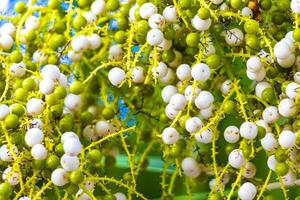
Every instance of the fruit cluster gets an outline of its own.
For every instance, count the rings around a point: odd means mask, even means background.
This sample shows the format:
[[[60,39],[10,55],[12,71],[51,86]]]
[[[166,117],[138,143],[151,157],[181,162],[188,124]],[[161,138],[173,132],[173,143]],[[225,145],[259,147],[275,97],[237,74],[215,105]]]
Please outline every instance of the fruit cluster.
[[[184,181],[186,195],[185,199],[192,199],[200,184],[205,185],[206,199],[212,200],[227,199],[300,199],[299,192],[293,190],[294,186],[300,185],[299,173],[300,155],[300,120],[298,115],[300,102],[300,45],[300,0],[130,0],[126,1],[112,0],[48,0],[41,4],[34,0],[26,2],[19,1],[14,5],[15,15],[0,15],[0,61],[2,65],[0,72],[0,167],[2,178],[0,185],[0,199],[32,200],[47,199],[111,200],[142,199],[174,199],[179,194],[175,189]],[[147,188],[138,187],[149,167],[153,155],[162,158],[160,189],[158,196],[146,194]],[[119,155],[126,155],[127,170],[120,176],[109,170],[118,164]],[[280,189],[283,193],[276,197],[271,191]]]

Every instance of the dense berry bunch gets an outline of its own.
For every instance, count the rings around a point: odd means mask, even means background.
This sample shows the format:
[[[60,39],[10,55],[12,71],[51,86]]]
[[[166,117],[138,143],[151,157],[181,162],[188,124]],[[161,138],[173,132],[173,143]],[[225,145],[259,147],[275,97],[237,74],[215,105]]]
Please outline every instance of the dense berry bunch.
[[[179,195],[185,195],[181,199],[207,199],[211,200],[232,199],[250,200],[255,199],[300,199],[300,193],[295,186],[300,185],[299,173],[300,159],[300,120],[299,116],[300,94],[300,50],[300,0],[294,0],[67,0],[53,0],[43,1],[29,0],[25,3],[21,1],[14,5],[14,15],[0,15],[0,62],[2,67],[0,71],[0,168],[2,180],[0,184],[0,199],[32,200],[65,199],[91,200],[162,199],[180,199]]]

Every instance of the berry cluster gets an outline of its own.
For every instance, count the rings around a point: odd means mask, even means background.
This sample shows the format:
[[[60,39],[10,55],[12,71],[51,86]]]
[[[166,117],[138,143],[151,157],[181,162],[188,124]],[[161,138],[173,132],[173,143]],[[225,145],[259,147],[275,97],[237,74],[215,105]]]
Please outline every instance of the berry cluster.
[[[28,2],[19,1],[14,5],[15,12],[12,16],[0,15],[0,62],[2,66],[0,73],[0,169],[2,176],[0,187],[0,200],[76,199],[80,200],[173,199],[185,192],[184,200],[196,198],[198,192],[205,192],[203,199],[215,200],[226,199],[250,200],[255,199],[300,199],[296,186],[300,184],[299,174],[300,154],[300,120],[298,116],[300,101],[300,56],[299,52],[300,32],[300,0],[152,0],[49,0],[42,3],[36,0],[28,0]],[[159,191],[153,193],[151,189],[140,187],[147,181],[144,177],[153,169],[153,157],[161,157],[162,165],[158,170],[159,176],[154,187],[159,187]],[[120,156],[126,156],[126,165],[121,174],[111,170],[120,168]],[[280,188],[281,194],[276,193]]]

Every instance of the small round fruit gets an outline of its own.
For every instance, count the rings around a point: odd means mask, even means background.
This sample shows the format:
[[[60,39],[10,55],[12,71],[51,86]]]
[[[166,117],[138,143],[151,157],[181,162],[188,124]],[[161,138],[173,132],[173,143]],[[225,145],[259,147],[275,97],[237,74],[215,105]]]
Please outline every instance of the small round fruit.
[[[17,115],[13,114],[8,114],[10,115],[7,115],[5,119],[5,123],[6,127],[10,129],[14,129],[14,128],[18,127],[19,123],[19,119]]]
[[[84,181],[84,177],[83,173],[79,170],[74,170],[76,171],[72,171],[70,175],[70,181],[75,184],[79,184],[83,182]]]
[[[51,169],[56,169],[57,167],[58,165],[59,167],[60,161],[60,160],[58,156],[56,155],[51,155],[47,158],[46,162],[46,166]]]
[[[5,183],[1,183],[0,186],[0,195],[2,195],[7,196],[5,195],[9,196],[12,192],[12,186],[7,182],[3,182]]]
[[[210,17],[210,13],[209,9],[202,7],[198,10],[197,14],[200,19],[205,20],[209,18]]]
[[[289,167],[286,163],[282,162],[279,162],[276,164],[275,171],[279,176],[283,176],[287,174],[289,171]]]

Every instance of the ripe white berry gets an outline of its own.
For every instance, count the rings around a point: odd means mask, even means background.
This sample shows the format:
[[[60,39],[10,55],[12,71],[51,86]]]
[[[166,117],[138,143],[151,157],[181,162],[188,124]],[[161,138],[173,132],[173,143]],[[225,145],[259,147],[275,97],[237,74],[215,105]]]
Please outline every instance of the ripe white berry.
[[[293,99],[297,96],[299,85],[297,83],[293,82],[289,83],[286,87],[285,92],[287,96],[291,99]]]
[[[269,106],[265,108],[262,114],[263,120],[267,123],[273,123],[279,119],[280,117],[277,107],[273,106]]]
[[[282,181],[285,186],[290,186],[294,185],[297,178],[297,175],[290,169],[288,173],[284,176],[281,177]]]
[[[281,59],[285,59],[288,58],[291,53],[290,48],[285,42],[280,42],[282,41],[278,42],[277,42],[274,47],[274,54],[277,58]]]
[[[277,161],[275,157],[275,155],[271,155],[273,156],[269,156],[267,162],[267,164],[270,170],[271,169],[273,171],[275,171],[276,167]]]
[[[99,137],[103,137],[107,135],[110,131],[111,127],[111,124],[109,122],[105,121],[98,121],[95,126],[95,129],[96,133]]]
[[[31,154],[35,160],[42,160],[46,159],[47,155],[47,150],[43,144],[36,144],[32,147],[31,152]]]
[[[210,77],[210,69],[207,64],[201,63],[197,63],[199,64],[196,64],[192,67],[191,74],[194,80],[200,81],[203,82],[209,79]]]
[[[2,178],[3,180],[8,182],[9,184],[13,186],[18,184],[20,180],[19,174],[16,172],[12,172],[12,168],[10,167],[9,167],[5,169],[2,174]]]
[[[25,22],[25,28],[28,30],[37,30],[35,29],[39,28],[40,23],[39,18],[38,18],[34,16],[31,16],[27,18]]]
[[[89,24],[91,24],[95,22],[97,18],[95,14],[93,12],[89,11],[88,12],[84,12],[82,15],[86,20]]]
[[[104,0],[98,0],[94,1],[91,5],[91,11],[96,15],[100,15],[104,12],[106,3],[105,2]]]
[[[61,158],[60,163],[64,170],[65,169],[67,171],[73,171],[79,168],[79,159],[75,156],[70,156],[66,154],[64,154]]]
[[[176,8],[172,5],[168,6],[163,10],[163,15],[166,21],[170,23],[176,23],[178,19]]]
[[[236,149],[234,150],[229,154],[228,161],[230,165],[234,168],[238,169],[242,167],[245,163],[246,161],[242,153],[242,150]]]
[[[122,69],[118,67],[115,67],[111,69],[108,74],[108,78],[110,81],[112,85],[116,86],[120,85],[123,80],[124,80],[126,75],[123,69]]]
[[[279,136],[278,140],[281,147],[284,149],[290,148],[294,146],[296,141],[296,137],[294,133],[291,131],[285,130],[284,132],[283,130]]]
[[[6,161],[7,162],[12,161],[13,157],[13,151],[16,155],[18,154],[18,150],[16,146],[13,145],[10,150],[7,145],[2,145],[0,149],[0,158],[2,161]]]
[[[258,82],[262,81],[265,77],[266,75],[266,73],[265,68],[263,68],[259,71],[254,73],[252,72],[247,69],[246,72],[247,76],[250,80],[254,80]]]
[[[140,83],[144,82],[145,78],[144,73],[144,69],[142,67],[138,66],[136,67],[134,67],[132,71],[132,81],[135,83]]]
[[[76,156],[81,152],[82,146],[79,140],[75,138],[69,138],[65,141],[64,141],[63,145],[63,149],[65,153],[66,154],[70,156]]]
[[[12,37],[14,36],[16,32],[16,29],[15,25],[9,22],[5,23],[0,27],[0,35],[10,35]]]
[[[21,63],[15,63],[13,64],[9,67],[10,75],[13,77],[19,78],[24,76],[26,72],[25,69],[26,66],[25,65],[22,61]]]
[[[248,17],[252,18],[253,16],[253,11],[248,7],[244,7],[241,12],[241,13],[244,17]]]
[[[14,40],[13,42],[13,40],[11,36],[6,34],[5,35],[1,35],[0,38],[0,47],[4,49],[5,50],[10,50],[12,48]]]
[[[43,79],[47,79],[47,78],[52,80],[54,81],[59,80],[60,76],[60,72],[59,68],[55,65],[51,64],[48,64],[43,67],[41,71],[41,75]]]
[[[87,49],[88,49],[89,45],[89,42],[88,37],[87,37],[83,35],[79,35],[75,37],[74,37],[71,42],[72,49],[77,52],[81,52]]]
[[[204,31],[208,30],[211,25],[211,19],[209,18],[204,20],[198,17],[198,15],[196,15],[191,19],[191,23],[193,27],[199,31]]]
[[[245,168],[243,172],[242,176],[246,178],[253,178],[255,176],[256,172],[256,167],[252,162],[248,162],[245,164]]]
[[[62,134],[61,139],[61,143],[64,144],[64,142],[65,142],[70,139],[75,139],[79,140],[79,138],[77,134],[73,132],[66,132]]]
[[[51,79],[48,78],[41,80],[39,84],[39,90],[42,94],[47,95],[53,92],[55,85],[54,81]]]
[[[198,142],[202,143],[207,144],[212,142],[212,135],[213,137],[212,133],[213,134],[211,129],[207,129],[207,130],[202,131],[199,133],[195,134],[195,138]]]
[[[116,199],[117,200],[127,200],[127,198],[125,194],[120,192],[115,193],[114,195]]]
[[[239,131],[238,127],[234,126],[228,126],[224,131],[224,139],[229,143],[236,143],[239,139]]]
[[[0,104],[0,120],[4,120],[6,116],[10,113],[10,110],[8,106],[4,104]]]
[[[154,67],[152,67],[152,75],[156,78],[161,78],[165,76],[166,76],[167,72],[168,72],[168,68],[166,64],[162,62],[160,62],[159,61],[158,66]]]
[[[293,13],[298,14],[300,14],[300,2],[297,0],[292,0],[290,4],[291,9]]]
[[[190,133],[194,133],[200,130],[203,126],[203,122],[197,117],[192,117],[188,119],[187,119],[185,123],[185,129]]]
[[[267,151],[272,151],[278,147],[278,143],[273,134],[271,133],[266,133],[265,137],[261,139],[261,144],[263,148]]]
[[[151,15],[149,19],[148,18],[148,23],[150,27],[150,28],[155,29],[162,29],[165,25],[165,18],[161,15],[157,13],[152,15]]]
[[[263,81],[264,82],[260,82],[256,85],[255,92],[256,96],[260,98],[262,98],[262,94],[265,89],[270,88],[271,88],[271,87],[270,83]]]
[[[184,93],[186,100],[188,101],[192,100],[192,102],[194,102],[196,98],[199,94],[201,91],[202,90],[198,87],[196,85],[194,91],[193,92],[193,87],[194,86],[190,85],[186,87]]]
[[[69,182],[68,175],[66,170],[61,168],[57,168],[59,169],[55,169],[52,173],[51,176],[51,180],[54,185],[59,186],[63,186]]]
[[[101,39],[99,35],[97,34],[91,34],[93,35],[89,35],[87,38],[89,43],[89,48],[93,50],[95,50],[99,48],[101,44]]]
[[[278,57],[277,62],[280,66],[284,68],[288,68],[292,67],[296,60],[295,54],[290,54],[287,58],[281,59],[279,59]]]
[[[191,74],[191,70],[189,65],[187,64],[183,64],[179,65],[179,66],[176,71],[176,74],[179,80],[183,81],[186,80],[190,80],[192,78]]]
[[[175,144],[179,138],[179,134],[175,128],[169,127],[167,128],[165,128],[162,133],[162,139],[164,143],[169,145],[171,144]]]
[[[109,57],[108,55],[109,60],[117,60],[117,61],[122,59],[122,55],[123,51],[121,47],[120,46],[116,44],[117,45],[114,45],[110,46],[109,51]]]
[[[154,28],[156,29],[150,29],[152,30],[148,31],[147,36],[147,41],[149,44],[149,45],[153,46],[158,45],[163,42],[164,36],[162,32],[158,29]]]
[[[282,116],[286,117],[290,117],[296,114],[297,111],[296,106],[294,101],[288,98],[284,98],[286,99],[282,99],[279,104],[278,107],[279,112]]]
[[[165,86],[162,90],[161,94],[162,98],[165,103],[169,103],[170,100],[172,96],[178,92],[178,91],[177,87],[176,87],[172,85],[167,85],[169,86]]]
[[[146,19],[147,19],[151,16],[157,13],[157,8],[154,4],[150,3],[145,3],[141,5],[139,11],[141,18]]]
[[[165,113],[169,119],[175,119],[175,118],[179,112],[179,110],[176,110],[169,104],[166,106]]]
[[[195,100],[195,104],[197,108],[201,109],[205,109],[209,107],[213,104],[214,100],[214,98],[212,94],[208,91],[201,91],[198,96]]]
[[[225,41],[231,46],[238,46],[242,44],[244,40],[244,34],[241,30],[237,28],[234,28],[225,32],[226,33],[225,36]]]
[[[76,95],[71,93],[67,95],[64,100],[64,104],[69,110],[74,111],[78,110],[80,107],[81,103],[81,99],[80,95]]]
[[[45,103],[40,99],[36,98],[32,98],[28,100],[26,107],[27,112],[29,115],[36,116],[42,113],[45,107]]]
[[[35,145],[35,144],[39,144],[43,141],[44,135],[42,131],[38,128],[32,128],[28,130],[25,135],[25,143],[29,146],[31,147]]]
[[[255,198],[257,191],[257,190],[254,184],[253,184],[249,182],[246,182],[242,184],[238,191],[238,195],[241,200],[251,200]]]
[[[184,95],[180,94],[176,93],[178,94],[175,94],[170,98],[169,105],[173,107],[176,110],[182,110],[185,106],[187,102],[186,103],[186,99]]]
[[[227,95],[230,91],[232,86],[230,85],[232,85],[232,81],[231,80],[227,80],[223,82],[220,88],[221,91],[223,95]]]
[[[254,56],[250,57],[247,61],[247,69],[252,72],[254,73],[259,71],[263,68],[263,64],[258,56]]]
[[[183,159],[181,163],[181,167],[185,174],[190,177],[197,177],[201,172],[200,168],[199,167],[197,162],[191,157],[187,157]]]

